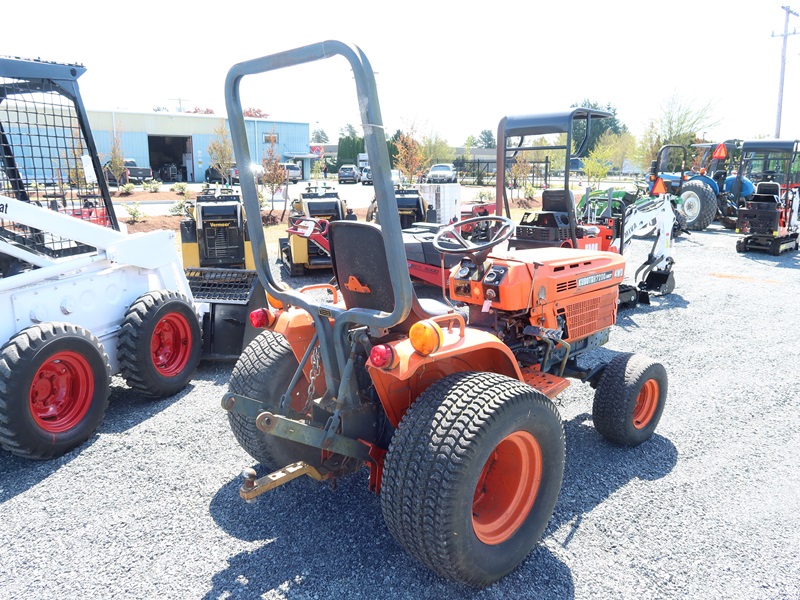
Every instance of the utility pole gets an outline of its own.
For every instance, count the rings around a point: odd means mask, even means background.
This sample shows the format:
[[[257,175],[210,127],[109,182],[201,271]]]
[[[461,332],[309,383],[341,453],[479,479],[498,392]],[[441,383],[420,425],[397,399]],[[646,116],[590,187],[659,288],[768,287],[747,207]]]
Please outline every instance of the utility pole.
[[[178,112],[183,112],[183,108],[182,103],[183,101],[187,101],[187,99],[183,99],[179,97],[180,98],[169,98],[169,100],[173,100],[178,101],[179,105],[178,110]],[[784,55],[785,53],[785,42],[784,44]]]
[[[779,91],[775,135],[776,140],[780,138],[782,107],[784,84],[787,40],[788,36],[797,34],[796,29],[789,33],[789,15],[800,16],[787,5],[780,7],[786,11],[784,33],[776,36],[773,31],[772,37],[783,37],[782,46]]]

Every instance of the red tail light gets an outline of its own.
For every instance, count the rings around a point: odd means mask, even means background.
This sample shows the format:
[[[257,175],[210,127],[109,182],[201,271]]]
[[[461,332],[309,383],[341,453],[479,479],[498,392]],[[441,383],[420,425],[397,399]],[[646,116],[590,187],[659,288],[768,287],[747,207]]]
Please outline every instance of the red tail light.
[[[373,347],[370,353],[370,360],[374,367],[385,368],[391,366],[394,360],[394,352],[391,346],[382,344]]]
[[[275,318],[273,314],[267,308],[259,308],[250,313],[249,317],[251,325],[255,328],[265,328],[271,326]]]

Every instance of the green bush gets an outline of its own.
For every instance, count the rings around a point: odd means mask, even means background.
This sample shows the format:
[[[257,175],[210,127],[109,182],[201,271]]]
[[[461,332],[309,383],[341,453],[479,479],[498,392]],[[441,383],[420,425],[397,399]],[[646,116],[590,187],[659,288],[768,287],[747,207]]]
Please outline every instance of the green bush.
[[[175,216],[181,216],[185,215],[186,205],[188,198],[184,197],[176,201],[168,210],[168,214]]]
[[[490,190],[480,190],[475,196],[475,200],[483,202],[492,201],[496,200],[494,191]]]
[[[188,184],[184,182],[177,182],[170,187],[170,191],[178,193],[182,195],[187,195],[188,189]]]
[[[128,195],[132,194],[135,190],[135,185],[132,183],[127,183],[118,187],[119,195]]]
[[[143,221],[145,219],[145,215],[142,211],[138,202],[135,202],[130,205],[124,205],[124,207],[127,212],[129,216],[129,222],[135,223]]]
[[[153,193],[160,191],[161,186],[162,182],[156,179],[154,179],[148,182],[144,182],[142,185],[143,190]]]

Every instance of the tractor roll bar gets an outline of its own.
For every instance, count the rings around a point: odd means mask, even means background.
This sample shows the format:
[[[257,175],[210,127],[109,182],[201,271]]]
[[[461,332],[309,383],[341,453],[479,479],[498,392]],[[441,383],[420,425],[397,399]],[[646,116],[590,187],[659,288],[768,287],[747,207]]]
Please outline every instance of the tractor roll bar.
[[[586,149],[590,138],[592,120],[613,116],[611,112],[582,107],[578,107],[570,110],[541,114],[503,117],[498,125],[496,162],[497,166],[496,189],[496,214],[505,214],[510,218],[510,209],[506,195],[505,177],[507,152],[515,152],[533,150],[565,150],[565,189],[569,189],[569,165],[571,157],[580,157]],[[545,135],[555,133],[567,133],[566,146],[522,146],[525,136]],[[573,155],[571,149],[572,145],[573,125],[575,120],[586,120],[585,133],[577,151]],[[520,137],[520,142],[516,148],[508,148],[506,140],[510,137]]]
[[[343,57],[350,63],[355,79],[358,104],[365,135],[365,146],[370,159],[377,202],[394,295],[394,308],[392,312],[362,309],[343,310],[339,307],[312,302],[301,294],[279,287],[270,270],[261,222],[257,191],[254,178],[242,178],[241,188],[251,242],[254,248],[256,270],[263,286],[271,295],[286,304],[295,305],[307,311],[314,320],[320,339],[320,346],[328,390],[335,390],[334,381],[339,379],[347,360],[348,346],[344,343],[348,324],[356,324],[379,328],[389,328],[403,321],[409,315],[412,305],[412,288],[406,260],[398,209],[390,176],[389,159],[373,70],[367,58],[359,47],[337,41],[330,40],[235,64],[229,71],[225,83],[225,99],[235,156],[238,164],[249,164],[250,156],[240,94],[240,83],[244,77],[308,63],[338,55]],[[335,325],[332,334],[327,317],[320,316],[320,312],[335,316]],[[338,364],[334,365],[331,358],[335,354]]]

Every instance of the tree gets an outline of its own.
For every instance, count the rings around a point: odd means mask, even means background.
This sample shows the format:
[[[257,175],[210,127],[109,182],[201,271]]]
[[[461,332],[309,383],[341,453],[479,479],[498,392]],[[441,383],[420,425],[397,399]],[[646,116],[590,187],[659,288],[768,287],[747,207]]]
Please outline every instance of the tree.
[[[585,99],[578,103],[572,104],[572,107],[582,107],[610,112],[612,116],[605,118],[592,119],[590,134],[585,153],[588,156],[590,152],[594,149],[602,135],[608,131],[616,135],[628,132],[628,128],[616,117],[617,109],[610,102],[605,105],[588,99]],[[572,134],[574,143],[578,143],[582,141],[585,135],[586,129],[586,120],[575,120]],[[573,150],[577,150],[577,146]]]
[[[329,142],[329,139],[327,135],[324,130],[318,128],[313,131],[311,138],[311,142],[315,144],[325,144]]]
[[[285,183],[287,178],[287,174],[285,169],[280,163],[280,158],[276,150],[275,140],[277,136],[273,135],[266,151],[266,155],[262,158],[262,165],[263,171],[261,175],[261,180],[264,185],[271,193],[271,203],[269,214],[271,215],[274,209],[274,197],[276,193]],[[285,194],[283,211],[280,220],[282,222],[285,215],[288,194]],[[273,126],[273,134],[276,130]]]
[[[243,116],[251,118],[268,118],[269,114],[265,112],[261,109],[252,107],[249,107],[243,110]]]
[[[337,158],[338,166],[345,164],[355,164],[357,159],[357,155],[364,152],[364,139],[356,136],[347,136],[339,138],[338,143]]]
[[[478,137],[477,146],[486,149],[492,149],[497,147],[497,143],[495,139],[494,135],[492,131],[488,129],[483,129]]]
[[[695,141],[698,131],[709,129],[717,125],[719,121],[711,118],[713,108],[709,103],[697,108],[690,102],[674,94],[666,99],[662,107],[662,112],[657,123],[657,129],[663,144],[679,144],[687,147]]]
[[[162,106],[154,106],[153,109],[154,112],[168,112],[168,110],[166,107]]]
[[[531,170],[531,165],[529,159],[530,153],[526,151],[516,152],[515,160],[510,169],[510,173],[513,181],[513,188],[524,188]]]
[[[206,108],[194,107],[196,108],[190,110],[184,111],[185,113],[190,114],[215,114],[214,110],[210,108]]]
[[[452,163],[455,157],[455,150],[448,145],[447,141],[441,138],[435,132],[423,138],[423,143],[424,153],[428,164],[443,163]]]
[[[407,182],[416,182],[424,173],[427,163],[423,146],[414,139],[415,132],[412,125],[408,132],[400,132],[396,142],[398,154],[396,162],[396,167],[402,172]]]
[[[339,132],[339,138],[345,138],[349,137],[352,138],[359,138],[358,133],[356,129],[353,125],[348,123],[348,124],[341,128]]]
[[[606,178],[611,167],[614,148],[610,138],[607,136],[598,142],[588,156],[583,159],[584,171],[588,180],[590,185],[595,186],[602,180]]]
[[[230,175],[230,171],[235,162],[232,144],[226,125],[225,120],[221,119],[218,125],[214,130],[216,136],[208,145],[207,150],[212,166],[218,169],[225,183],[229,183]]]
[[[104,170],[104,174],[111,174],[117,183],[118,189],[122,183],[122,177],[126,170],[124,160],[124,156],[121,139],[121,133],[118,128],[112,135],[111,147],[110,152],[109,159]]]
[[[650,120],[645,130],[638,141],[635,153],[635,159],[644,172],[649,172],[651,161],[655,160],[659,149],[664,144],[658,130],[658,126],[656,121]]]

